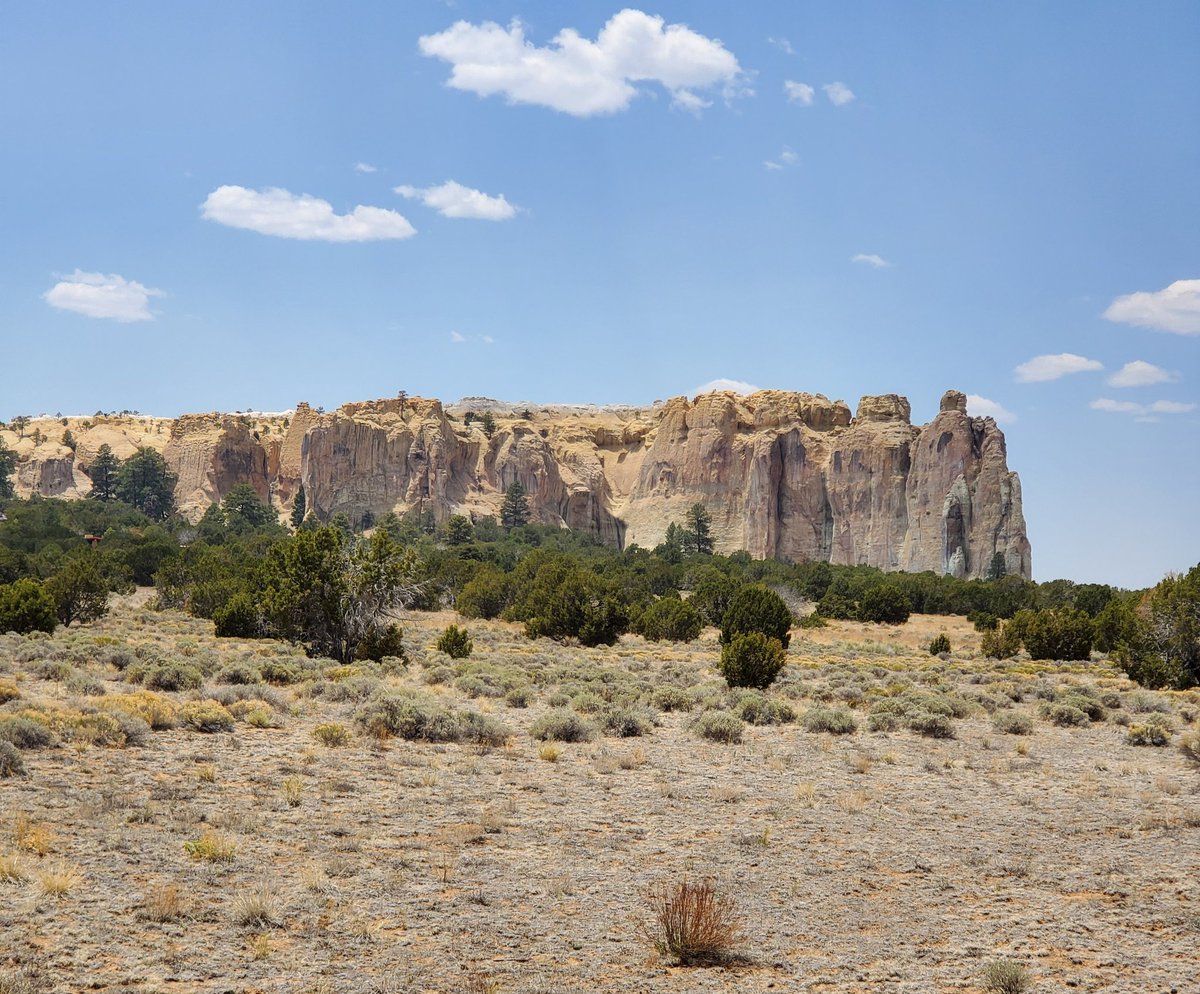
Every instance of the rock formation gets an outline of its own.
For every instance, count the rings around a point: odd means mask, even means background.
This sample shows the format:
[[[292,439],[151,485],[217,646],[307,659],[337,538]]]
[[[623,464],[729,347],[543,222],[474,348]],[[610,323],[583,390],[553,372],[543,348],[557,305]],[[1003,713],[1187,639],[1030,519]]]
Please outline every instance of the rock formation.
[[[845,403],[803,393],[763,390],[748,396],[720,393],[675,399],[646,408],[544,407],[530,409],[472,400],[471,408],[492,413],[497,427],[489,439],[478,420],[465,424],[466,402],[446,408],[439,401],[405,397],[347,405],[327,414],[303,404],[285,415],[188,415],[175,420],[150,418],[34,419],[22,433],[0,432],[19,455],[16,492],[80,498],[90,490],[87,469],[102,443],[124,458],[144,444],[159,449],[178,476],[177,502],[194,519],[237,483],[249,483],[285,517],[300,485],[317,517],[431,513],[439,522],[452,514],[497,515],[505,488],[517,480],[527,489],[534,520],[589,532],[610,545],[653,547],[696,501],[710,511],[717,551],[747,550],[751,555],[978,577],[986,575],[995,554],[1002,554],[1009,574],[1031,575],[1018,476],[1007,468],[1005,438],[992,419],[968,416],[964,394],[949,390],[929,425],[912,426],[908,401],[896,395],[862,397],[854,415]],[[75,449],[47,440],[68,430],[76,437]]]

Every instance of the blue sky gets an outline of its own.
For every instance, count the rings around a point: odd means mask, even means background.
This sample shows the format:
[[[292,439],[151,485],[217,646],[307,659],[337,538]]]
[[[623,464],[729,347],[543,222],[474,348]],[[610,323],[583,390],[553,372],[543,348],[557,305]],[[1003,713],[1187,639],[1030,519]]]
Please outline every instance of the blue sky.
[[[4,189],[0,247],[0,414],[130,408],[155,413],[339,403],[396,393],[580,402],[653,402],[719,379],[844,397],[902,392],[926,421],[947,387],[971,393],[973,412],[1001,418],[1023,486],[1036,575],[1143,585],[1200,560],[1200,231],[1199,4],[1180,3],[838,4],[664,2],[625,11],[613,3],[407,3],[9,4],[0,27],[0,189]]]

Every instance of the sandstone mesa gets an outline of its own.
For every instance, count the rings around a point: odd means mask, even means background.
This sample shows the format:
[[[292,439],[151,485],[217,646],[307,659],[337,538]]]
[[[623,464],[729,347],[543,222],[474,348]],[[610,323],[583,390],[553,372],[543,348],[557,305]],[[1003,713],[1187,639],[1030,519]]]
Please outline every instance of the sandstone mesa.
[[[716,551],[745,550],[755,557],[871,565],[887,570],[930,571],[968,578],[985,576],[995,553],[1002,554],[1008,573],[1029,578],[1032,566],[1017,473],[1008,470],[1004,435],[991,418],[970,418],[963,393],[951,390],[942,397],[939,414],[927,425],[912,425],[908,400],[895,394],[862,397],[854,415],[845,403],[806,393],[766,390],[744,396],[723,392],[676,398],[648,407],[521,407],[480,400],[445,406],[437,400],[403,397],[347,404],[327,414],[302,403],[286,414],[199,414],[175,419],[113,416],[33,419],[23,432],[0,431],[19,459],[14,481],[19,496],[86,497],[92,486],[87,471],[102,444],[124,459],[144,445],[160,451],[179,478],[175,496],[182,512],[194,520],[238,483],[248,483],[284,517],[301,484],[317,517],[429,513],[439,522],[452,515],[497,515],[506,488],[517,480],[527,489],[533,520],[588,532],[609,545],[653,547],[694,502],[710,511]],[[490,440],[477,422],[467,426],[460,417],[469,409],[492,412],[497,426]],[[67,429],[76,437],[75,451],[59,441]]]

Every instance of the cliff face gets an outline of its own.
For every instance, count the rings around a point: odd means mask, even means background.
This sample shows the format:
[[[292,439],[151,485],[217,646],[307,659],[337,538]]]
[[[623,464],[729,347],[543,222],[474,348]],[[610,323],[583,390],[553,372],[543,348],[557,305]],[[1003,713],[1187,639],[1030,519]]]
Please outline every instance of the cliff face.
[[[932,423],[913,426],[908,401],[895,395],[862,398],[854,415],[843,402],[801,393],[762,391],[744,398],[727,392],[675,399],[646,409],[550,408],[517,411],[490,403],[497,428],[489,440],[478,423],[464,424],[465,405],[445,409],[439,401],[408,397],[354,404],[323,414],[303,404],[287,415],[191,415],[176,419],[37,419],[20,436],[1,433],[19,455],[17,492],[81,498],[91,486],[86,472],[101,443],[125,458],[143,444],[160,450],[179,478],[176,496],[182,510],[194,519],[237,483],[249,483],[284,516],[302,484],[310,508],[323,519],[341,511],[353,520],[394,511],[478,517],[498,514],[504,491],[515,480],[525,486],[535,520],[590,532],[608,544],[654,546],[696,501],[710,510],[717,551],[746,550],[753,555],[980,577],[1000,552],[1010,574],[1031,575],[1018,476],[1007,469],[1005,438],[992,419],[968,417],[963,394],[949,391]],[[74,451],[56,441],[68,428],[77,439]]]

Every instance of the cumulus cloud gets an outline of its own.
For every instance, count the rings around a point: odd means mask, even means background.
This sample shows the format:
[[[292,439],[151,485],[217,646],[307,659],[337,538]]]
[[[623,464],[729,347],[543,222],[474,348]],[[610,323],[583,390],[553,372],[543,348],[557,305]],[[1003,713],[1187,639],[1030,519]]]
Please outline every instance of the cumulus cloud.
[[[836,106],[843,106],[848,104],[855,99],[855,94],[843,83],[839,81],[822,85],[823,91],[831,102]]]
[[[377,167],[368,163],[359,161],[355,164],[354,169],[356,172],[361,173],[368,174],[377,172]]]
[[[1117,297],[1104,312],[1103,316],[1111,321],[1184,335],[1200,335],[1200,279],[1175,281],[1163,290],[1151,292],[1139,292]]]
[[[444,216],[452,218],[481,219],[495,221],[509,220],[516,215],[517,209],[505,199],[504,195],[490,196],[478,190],[467,187],[451,180],[435,187],[419,188],[408,185],[396,186],[393,191],[405,197],[419,200],[426,206],[434,209]]]
[[[543,48],[528,41],[521,21],[515,20],[506,28],[491,21],[476,25],[461,20],[443,32],[419,38],[421,53],[451,63],[450,87],[486,96],[502,95],[508,103],[545,106],[580,118],[626,110],[637,93],[637,83],[659,83],[671,94],[676,106],[695,111],[708,104],[695,92],[719,86],[731,95],[743,84],[738,60],[720,43],[679,24],[666,25],[663,18],[626,8],[610,18],[593,42],[569,27],[562,30]]]
[[[1111,413],[1121,413],[1135,415],[1142,419],[1155,414],[1186,414],[1197,410],[1197,404],[1163,400],[1156,401],[1147,405],[1129,401],[1118,401],[1106,398],[1100,398],[1091,402],[1090,408]]]
[[[1173,374],[1153,364],[1140,360],[1135,360],[1124,365],[1121,369],[1110,376],[1106,381],[1109,385],[1117,387],[1136,387],[1152,385],[1169,381],[1176,378]]]
[[[967,394],[967,401],[968,414],[974,417],[990,417],[1000,424],[1011,424],[1018,420],[1017,415],[1005,408],[999,403],[979,395]]]
[[[812,106],[815,96],[815,88],[808,84],[790,80],[785,80],[783,87],[787,98],[790,103],[798,103],[804,106]]]
[[[875,268],[890,268],[893,263],[876,254],[869,254],[859,253],[852,257],[851,262],[865,264]]]
[[[691,396],[715,392],[734,392],[742,396],[756,392],[762,388],[747,382],[725,378],[717,378],[694,388],[691,392]]]
[[[259,191],[226,184],[213,191],[201,206],[203,218],[229,226],[284,238],[346,242],[401,239],[413,236],[417,231],[400,213],[387,209],[360,205],[348,214],[337,214],[330,203],[307,194],[297,195],[279,187]]]
[[[149,310],[149,298],[165,296],[163,291],[147,287],[138,282],[124,279],[121,275],[85,272],[78,269],[55,285],[42,296],[51,306],[95,318],[106,318],[122,322],[151,321],[155,317]]]
[[[1016,381],[1025,383],[1053,381],[1072,374],[1091,371],[1098,371],[1104,368],[1101,362],[1071,353],[1039,355],[1015,367]]]

